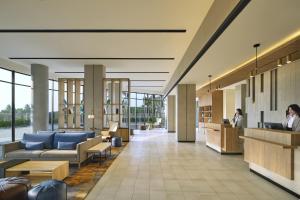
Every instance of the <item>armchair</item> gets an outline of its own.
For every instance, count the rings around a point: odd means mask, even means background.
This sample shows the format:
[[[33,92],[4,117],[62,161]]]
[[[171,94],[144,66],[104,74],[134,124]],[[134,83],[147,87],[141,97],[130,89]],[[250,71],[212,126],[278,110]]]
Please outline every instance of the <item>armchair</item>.
[[[104,141],[110,140],[114,135],[117,131],[118,127],[118,123],[116,122],[110,121],[109,124],[109,129],[104,131],[101,131],[102,139]]]

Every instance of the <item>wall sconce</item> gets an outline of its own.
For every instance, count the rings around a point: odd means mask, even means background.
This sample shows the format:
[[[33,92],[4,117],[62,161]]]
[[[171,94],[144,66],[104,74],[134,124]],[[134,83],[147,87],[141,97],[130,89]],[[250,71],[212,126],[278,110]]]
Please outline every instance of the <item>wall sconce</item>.
[[[281,58],[280,57],[277,61],[277,66],[280,67],[283,65]]]
[[[249,77],[250,75],[250,78],[254,77],[254,73],[253,70],[251,71]]]
[[[287,64],[292,62],[292,58],[290,53],[289,55],[286,56],[286,62]]]

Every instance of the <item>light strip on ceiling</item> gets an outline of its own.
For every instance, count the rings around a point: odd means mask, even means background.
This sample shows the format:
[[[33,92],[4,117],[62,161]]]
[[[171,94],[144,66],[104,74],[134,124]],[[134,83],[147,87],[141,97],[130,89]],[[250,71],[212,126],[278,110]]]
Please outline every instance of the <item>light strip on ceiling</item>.
[[[299,36],[300,36],[300,30],[299,30],[294,33],[281,40],[268,48],[260,53],[258,56],[258,58],[259,58],[264,55],[279,47],[288,42],[294,39]],[[227,75],[239,69],[252,62],[257,58],[253,57],[252,58],[248,60],[228,71],[212,80],[212,82],[214,82],[219,79],[222,78]],[[208,83],[210,82],[206,82],[206,83],[202,85],[198,88],[196,89],[198,90],[210,84]]]

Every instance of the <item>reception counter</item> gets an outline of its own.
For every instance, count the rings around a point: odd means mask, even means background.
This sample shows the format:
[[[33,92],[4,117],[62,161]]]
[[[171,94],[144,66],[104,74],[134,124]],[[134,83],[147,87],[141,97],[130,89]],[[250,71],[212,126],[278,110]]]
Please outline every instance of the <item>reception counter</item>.
[[[299,197],[300,193],[300,150],[296,147],[300,146],[300,133],[288,131],[267,129],[256,129],[246,128],[244,131],[244,136],[240,136],[240,138],[244,139],[244,160],[249,163],[250,170],[259,174],[277,184],[283,187],[293,193]]]
[[[240,132],[238,128],[234,128],[229,124],[206,123],[201,123],[198,125],[204,129],[206,138],[206,145],[211,148],[221,153],[242,153],[242,142],[239,137]]]

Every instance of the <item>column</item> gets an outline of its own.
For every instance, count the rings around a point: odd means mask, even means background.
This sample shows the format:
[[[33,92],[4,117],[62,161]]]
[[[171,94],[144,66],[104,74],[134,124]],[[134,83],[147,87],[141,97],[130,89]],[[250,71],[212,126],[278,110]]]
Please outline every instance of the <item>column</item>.
[[[31,73],[33,90],[32,97],[32,102],[33,114],[32,112],[33,120],[32,124],[33,128],[33,132],[39,131],[43,131],[48,130],[49,116],[49,102],[48,98],[49,92],[48,93],[49,88],[48,81],[49,78],[48,67],[40,64],[32,64],[31,67]]]
[[[103,126],[103,93],[104,95],[103,88],[103,80],[105,77],[106,70],[105,66],[101,65],[85,65],[84,68],[84,110],[85,114],[84,121],[84,126],[85,130],[89,130],[93,129],[102,130]],[[93,116],[95,118],[89,118],[89,116]]]
[[[176,102],[175,95],[168,95],[167,100],[167,107],[168,105],[167,109],[168,115],[167,115],[168,120],[167,124],[168,132],[176,132]]]
[[[196,88],[195,84],[179,84],[177,87],[177,104],[176,102],[177,108],[177,141],[180,142],[195,142],[196,136]]]

